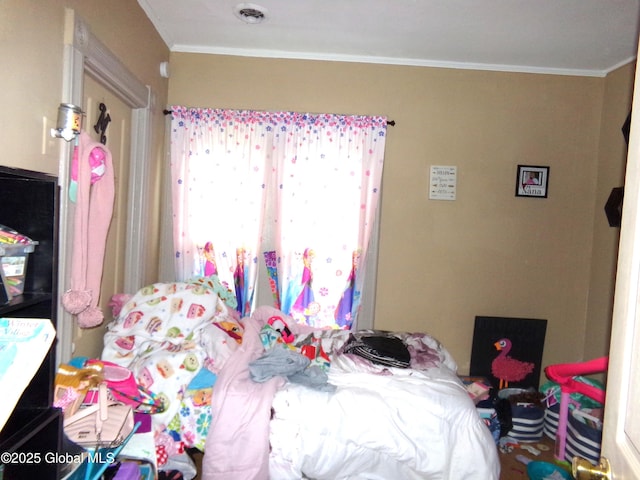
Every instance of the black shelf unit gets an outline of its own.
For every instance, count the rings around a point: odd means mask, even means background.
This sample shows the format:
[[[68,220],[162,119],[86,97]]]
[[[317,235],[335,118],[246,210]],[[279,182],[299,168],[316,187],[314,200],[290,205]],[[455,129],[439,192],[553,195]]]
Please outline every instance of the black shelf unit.
[[[23,294],[0,306],[0,317],[19,318],[48,318],[57,328],[57,275],[59,190],[57,176],[21,169],[0,166],[0,223],[14,229],[38,242],[33,253],[29,254]],[[8,480],[32,478],[45,479],[56,479],[60,477],[61,466],[54,462],[46,462],[45,455],[62,451],[62,411],[52,407],[54,382],[56,370],[56,346],[55,341],[37,372],[23,393],[16,407],[0,432],[0,452],[21,453],[32,455],[38,454],[39,461],[29,463],[26,456],[13,456],[24,461],[0,465],[0,480]]]

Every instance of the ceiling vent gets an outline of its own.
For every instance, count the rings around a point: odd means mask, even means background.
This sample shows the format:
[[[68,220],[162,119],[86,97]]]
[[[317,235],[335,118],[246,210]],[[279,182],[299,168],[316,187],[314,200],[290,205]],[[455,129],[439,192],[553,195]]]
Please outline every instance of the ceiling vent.
[[[242,3],[234,6],[234,14],[245,23],[253,24],[257,24],[261,23],[265,21],[267,17],[267,10],[263,7],[255,4],[249,3]]]

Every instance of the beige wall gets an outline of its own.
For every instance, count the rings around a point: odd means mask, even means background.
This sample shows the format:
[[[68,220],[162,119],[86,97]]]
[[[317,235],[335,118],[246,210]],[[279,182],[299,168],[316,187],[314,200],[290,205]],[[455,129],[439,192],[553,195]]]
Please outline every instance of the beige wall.
[[[145,85],[149,85],[156,98],[156,106],[152,117],[154,143],[152,153],[155,158],[150,176],[151,203],[157,206],[164,144],[164,116],[162,112],[167,99],[168,81],[159,75],[159,64],[169,59],[169,50],[135,0],[1,0],[0,5],[0,51],[2,106],[0,110],[0,145],[2,149],[0,164],[9,166],[58,174],[61,140],[50,138],[49,131],[56,119],[58,104],[69,99],[62,98],[64,23],[65,7],[71,8],[88,23],[93,34]],[[151,235],[148,240],[149,269],[146,273],[146,282],[155,281],[157,274],[158,236],[158,208],[153,207],[149,215]],[[83,354],[99,355],[102,348],[102,328],[87,332],[79,349]],[[104,262],[108,269],[114,262],[107,258]],[[89,129],[93,119],[89,119],[84,127]],[[103,292],[103,297],[109,297],[113,292]]]
[[[168,87],[170,104],[213,107],[388,115],[398,126],[389,129],[384,179],[376,324],[378,328],[430,331],[448,345],[464,372],[468,369],[474,315],[498,315],[549,319],[544,364],[572,361],[606,353],[618,231],[608,227],[601,209],[611,188],[622,181],[625,145],[619,131],[630,104],[633,67],[625,66],[605,79],[325,62],[299,61],[184,54],[171,54],[171,81],[160,78],[157,66],[169,57],[168,50],[136,2],[128,0],[3,0],[0,4],[0,58],[2,62],[0,128],[1,164],[58,174],[58,140],[47,137],[61,99],[64,7],[74,8],[106,46],[144,83],[150,85],[158,100],[154,117],[154,155],[161,166],[163,143],[163,114]],[[517,163],[551,166],[548,200],[513,197]],[[454,202],[432,202],[427,197],[428,168],[435,164],[458,166],[458,199]],[[157,205],[162,171],[152,171],[153,204]],[[150,259],[157,253],[157,235],[149,236]],[[158,211],[150,213],[151,231],[157,231]],[[155,265],[147,272],[148,282],[156,279]]]
[[[607,353],[610,339],[610,319],[612,315],[613,303],[612,291],[615,285],[615,276],[619,236],[620,229],[610,227],[606,218],[602,213],[612,188],[624,185],[627,146],[623,139],[622,124],[630,110],[633,87],[633,65],[629,65],[610,74],[606,80],[601,120],[599,149],[598,182],[596,193],[591,281],[589,291],[588,307],[585,334],[584,359],[594,358]]]
[[[157,135],[163,137],[163,120],[161,112],[166,101],[167,81],[159,76],[159,63],[168,59],[168,49],[136,2],[129,0],[111,0],[107,2],[96,0],[3,0],[0,4],[0,56],[3,74],[0,78],[0,89],[3,93],[3,107],[0,111],[0,142],[3,152],[0,164],[58,174],[58,139],[49,139],[48,130],[43,130],[43,118],[48,119],[50,129],[56,118],[58,105],[62,100],[64,7],[73,8],[90,26],[92,31],[126,66],[142,83],[150,85],[158,99],[158,119],[154,118]]]
[[[621,128],[629,107],[633,67],[624,67],[607,78],[559,76],[327,62],[264,59],[196,54],[172,53],[168,103],[185,106],[387,115],[397,126],[389,128],[384,173],[375,328],[426,331],[438,337],[459,361],[461,373],[468,372],[475,315],[488,315],[548,319],[548,327],[543,364],[577,361],[606,352],[617,230],[607,228],[602,208],[609,189],[620,181],[624,139],[612,133]],[[546,200],[514,197],[517,164],[550,165],[549,196]],[[451,202],[428,200],[429,165],[453,165],[458,167],[457,201]],[[615,164],[615,175],[607,169]]]

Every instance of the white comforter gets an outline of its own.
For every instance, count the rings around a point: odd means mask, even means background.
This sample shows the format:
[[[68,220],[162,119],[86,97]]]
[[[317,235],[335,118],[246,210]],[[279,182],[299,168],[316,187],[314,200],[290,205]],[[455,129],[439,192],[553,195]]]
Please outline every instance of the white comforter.
[[[457,480],[467,479],[488,480],[499,478],[500,466],[494,441],[488,429],[479,418],[472,402],[454,373],[446,366],[423,371],[389,368],[390,375],[371,374],[343,355],[332,362],[329,381],[338,387],[335,393],[321,392],[290,383],[276,393],[273,403],[274,417],[271,422],[270,477],[274,480],[310,478],[321,480],[355,479],[380,480],[442,479]]]
[[[242,320],[245,328],[242,344],[221,370],[212,395],[212,421],[206,443],[202,478],[206,480],[288,480],[308,478],[318,480],[360,479],[365,480],[498,480],[500,469],[495,442],[456,374],[456,364],[444,346],[427,334],[397,334],[409,348],[412,368],[393,368],[376,365],[356,355],[342,353],[351,332],[331,330],[320,331],[296,324],[289,324],[296,339],[293,345],[311,344],[322,347],[331,360],[327,381],[336,387],[335,391],[311,388],[275,377],[263,384],[251,382],[247,365],[265,352],[257,334],[270,316],[277,315],[290,319],[271,307],[259,307],[251,318]]]

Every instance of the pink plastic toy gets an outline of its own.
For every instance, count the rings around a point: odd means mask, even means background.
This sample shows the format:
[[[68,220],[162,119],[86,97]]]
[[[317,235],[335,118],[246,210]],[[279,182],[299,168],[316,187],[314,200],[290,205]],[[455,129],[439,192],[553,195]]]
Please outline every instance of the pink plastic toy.
[[[290,330],[287,325],[281,317],[277,316],[273,316],[269,318],[268,323],[270,326],[280,333],[285,343],[292,343],[295,339],[295,337]]]
[[[573,393],[579,393],[588,397],[604,405],[605,397],[605,392],[597,387],[584,383],[575,378],[575,376],[602,373],[606,371],[608,366],[608,357],[601,357],[586,362],[566,364],[558,364],[545,367],[545,375],[551,380],[559,384],[561,391],[561,399],[558,426],[556,435],[555,458],[561,461],[565,461],[566,437],[570,396]]]

